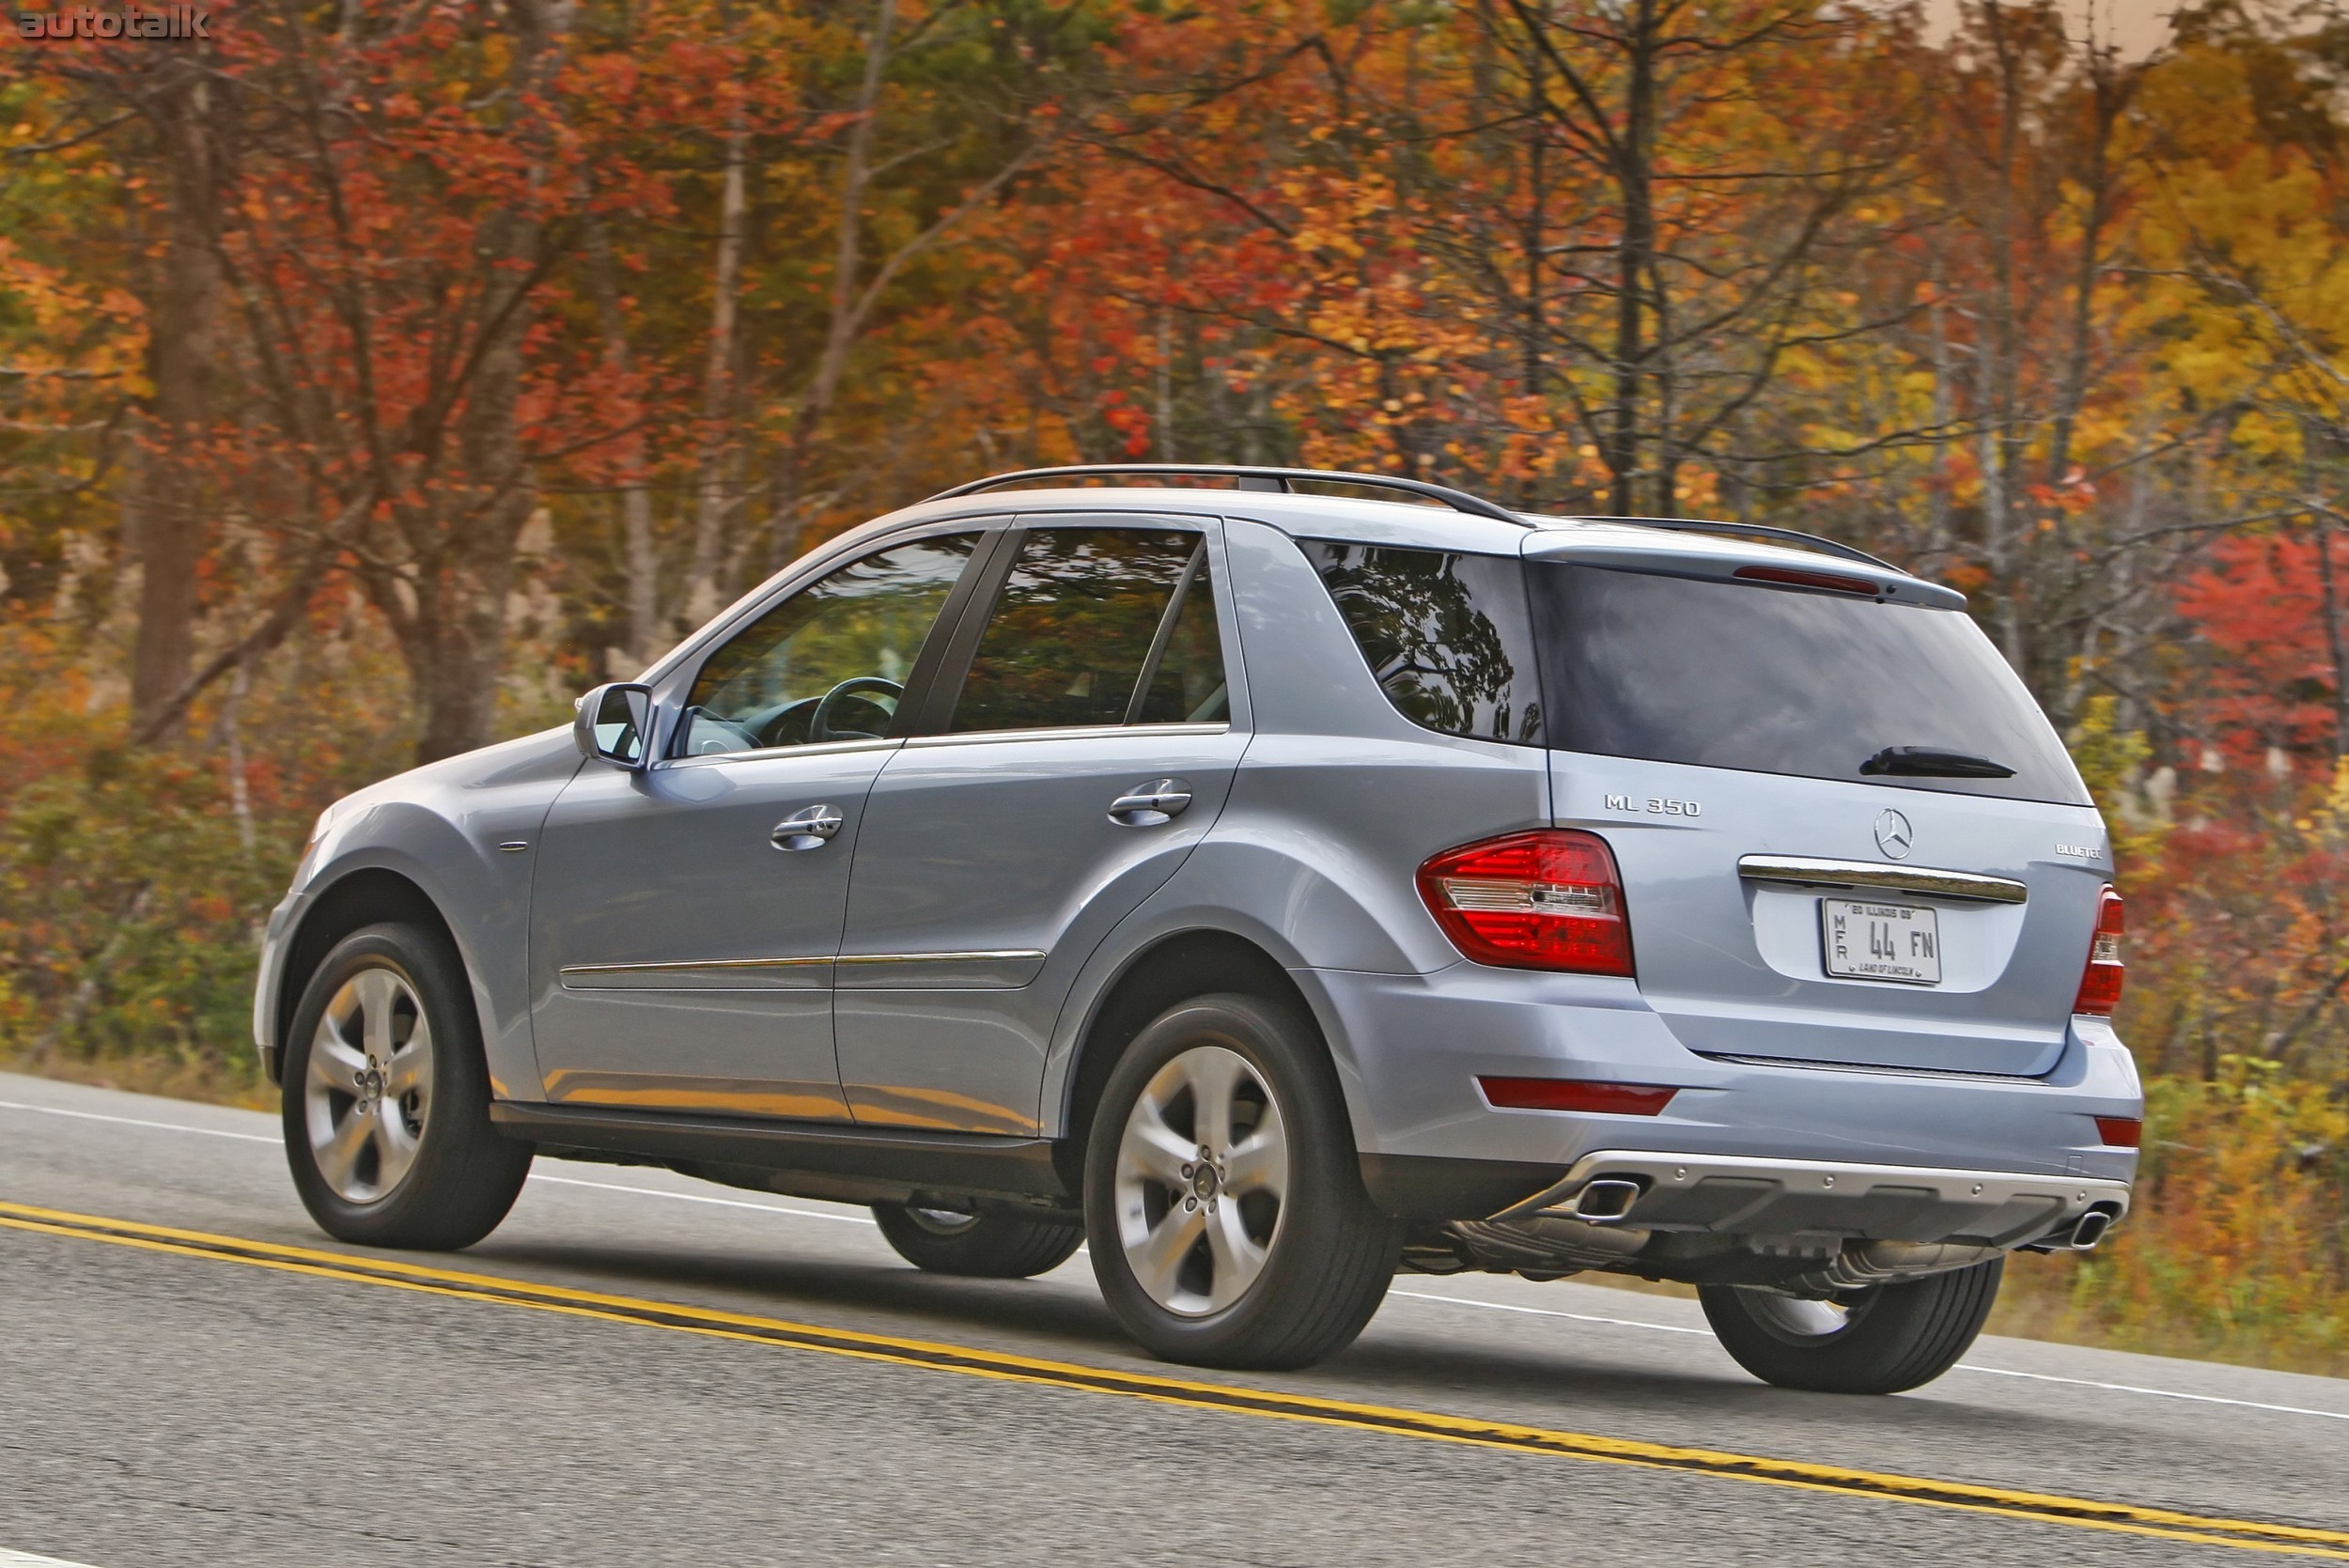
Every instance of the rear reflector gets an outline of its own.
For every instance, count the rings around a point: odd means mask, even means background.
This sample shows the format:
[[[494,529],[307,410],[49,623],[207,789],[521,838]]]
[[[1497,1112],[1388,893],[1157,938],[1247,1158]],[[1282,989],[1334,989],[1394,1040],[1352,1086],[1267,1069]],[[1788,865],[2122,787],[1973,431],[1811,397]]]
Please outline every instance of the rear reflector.
[[[1653,1116],[1661,1112],[1678,1092],[1675,1087],[1538,1078],[1479,1076],[1477,1081],[1489,1104],[1497,1108]]]
[[[2123,897],[2108,884],[2100,893],[2097,918],[2091,949],[2074,1007],[2075,1014],[2111,1016],[2123,994],[2124,975],[2121,946],[2124,928]]]
[[[2101,1142],[2108,1146],[2127,1148],[2138,1148],[2141,1146],[2142,1124],[2140,1119],[2099,1116],[2094,1118]]]
[[[1598,835],[1575,830],[1543,830],[1476,842],[1432,857],[1419,869],[1417,880],[1423,898],[1449,938],[1468,958],[1488,965],[1628,977],[1635,973],[1621,884],[1610,850]]]
[[[1875,582],[1840,574],[1756,566],[1737,568],[1732,575],[1738,579],[1876,597],[1885,590]]]

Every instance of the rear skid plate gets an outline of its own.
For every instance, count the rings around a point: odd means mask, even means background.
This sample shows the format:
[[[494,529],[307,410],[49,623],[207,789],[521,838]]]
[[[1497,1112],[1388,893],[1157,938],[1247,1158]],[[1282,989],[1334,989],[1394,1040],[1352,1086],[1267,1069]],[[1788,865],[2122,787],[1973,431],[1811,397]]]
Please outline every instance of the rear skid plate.
[[[2129,1184],[2086,1177],[1721,1156],[1604,1151],[1582,1157],[1563,1180],[1489,1219],[1501,1223],[1547,1215],[1666,1232],[1781,1236],[1806,1234],[2011,1248],[2065,1230],[2092,1208],[2118,1219],[2128,1211]],[[1627,1206],[1618,1206],[1620,1188],[1598,1188],[1606,1211],[1586,1216],[1577,1210],[1588,1188],[1609,1182],[1636,1182],[1641,1191]]]

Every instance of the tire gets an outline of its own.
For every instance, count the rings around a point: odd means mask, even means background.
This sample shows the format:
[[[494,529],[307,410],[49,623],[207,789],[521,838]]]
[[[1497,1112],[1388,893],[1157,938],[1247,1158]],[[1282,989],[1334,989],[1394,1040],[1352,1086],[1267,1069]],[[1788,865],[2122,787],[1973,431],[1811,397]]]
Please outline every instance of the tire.
[[[1884,1395],[1920,1387],[1947,1372],[1977,1339],[2000,1286],[2005,1260],[2001,1256],[1970,1267],[1850,1293],[1832,1307],[1738,1286],[1700,1286],[1700,1301],[1719,1340],[1739,1364],[1756,1376],[1779,1387],[1823,1392]]]
[[[1155,1357],[1202,1366],[1274,1370],[1312,1365],[1351,1343],[1384,1299],[1399,1256],[1402,1226],[1377,1209],[1362,1186],[1350,1126],[1332,1065],[1316,1030],[1293,1008],[1258,997],[1221,993],[1177,1004],[1141,1031],[1112,1070],[1091,1128],[1085,1161],[1084,1205],[1092,1260],[1105,1299],[1127,1331]],[[1199,1161],[1201,1096],[1224,1103],[1223,1127],[1206,1134],[1216,1157]]]
[[[965,1215],[899,1203],[875,1203],[871,1207],[881,1233],[902,1258],[926,1271],[972,1278],[1023,1279],[1048,1272],[1067,1260],[1084,1241],[1082,1226],[1033,1220],[998,1213]]]
[[[496,1227],[516,1199],[532,1163],[532,1145],[501,1137],[490,1122],[487,1070],[465,969],[444,937],[411,924],[382,923],[353,933],[332,949],[306,985],[288,1037],[282,1077],[282,1117],[288,1161],[298,1194],[319,1226],[338,1240],[384,1248],[455,1250],[474,1244]]]

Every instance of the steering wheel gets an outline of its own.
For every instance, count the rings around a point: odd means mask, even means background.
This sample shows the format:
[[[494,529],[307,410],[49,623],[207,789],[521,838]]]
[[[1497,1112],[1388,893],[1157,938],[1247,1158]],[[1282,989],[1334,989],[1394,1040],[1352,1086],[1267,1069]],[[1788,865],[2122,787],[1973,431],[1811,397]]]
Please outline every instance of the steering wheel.
[[[857,676],[835,684],[817,703],[809,720],[810,742],[818,743],[836,739],[880,738],[869,732],[833,729],[830,722],[836,706],[846,698],[866,691],[883,692],[893,698],[903,697],[903,684],[878,676]]]

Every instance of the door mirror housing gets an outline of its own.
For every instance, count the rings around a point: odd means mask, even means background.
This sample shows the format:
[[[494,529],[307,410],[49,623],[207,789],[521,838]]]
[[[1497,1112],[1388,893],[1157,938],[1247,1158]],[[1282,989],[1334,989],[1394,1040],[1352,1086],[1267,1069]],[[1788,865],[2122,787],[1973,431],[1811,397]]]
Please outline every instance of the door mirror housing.
[[[651,688],[641,683],[608,683],[591,690],[577,702],[573,731],[575,743],[583,755],[631,770],[642,770],[648,766],[653,713]]]

